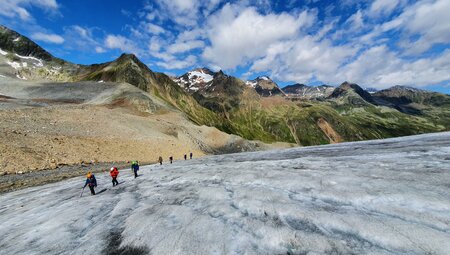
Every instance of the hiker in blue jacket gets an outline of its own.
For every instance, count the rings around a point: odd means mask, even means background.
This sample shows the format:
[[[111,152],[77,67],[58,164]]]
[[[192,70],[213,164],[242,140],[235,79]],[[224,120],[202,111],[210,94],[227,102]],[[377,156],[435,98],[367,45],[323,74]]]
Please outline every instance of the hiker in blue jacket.
[[[139,165],[138,161],[132,161],[131,168],[133,170],[135,178],[138,176],[137,172],[139,169]]]
[[[87,186],[88,186],[91,192],[91,195],[95,195],[95,192],[94,188],[97,187],[97,184],[95,176],[90,172],[88,172],[86,176],[87,178],[84,186],[83,189]]]

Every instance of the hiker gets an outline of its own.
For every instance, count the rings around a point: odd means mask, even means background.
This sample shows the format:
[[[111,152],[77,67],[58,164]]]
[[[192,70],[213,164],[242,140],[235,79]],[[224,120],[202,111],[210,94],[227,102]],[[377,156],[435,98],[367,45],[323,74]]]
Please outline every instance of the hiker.
[[[171,155],[169,158],[170,164],[172,164],[173,158]]]
[[[138,161],[132,161],[131,168],[133,170],[135,178],[138,176],[137,172],[139,169],[139,165]]]
[[[158,161],[160,164],[161,165],[162,165],[163,159],[161,156],[159,156]]]
[[[115,167],[111,167],[110,172],[110,176],[112,177],[112,181],[113,187],[119,184],[118,180],[117,182],[117,177],[119,173],[118,169]]]
[[[192,159],[193,155],[192,151],[191,153],[190,151],[190,159]]]
[[[95,176],[90,172],[88,172],[86,176],[87,178],[84,186],[83,189],[87,186],[89,186],[90,192],[91,190],[91,195],[95,195],[95,191],[94,188],[97,187],[97,184]]]
[[[184,160],[187,160],[187,156],[188,155],[184,154]]]

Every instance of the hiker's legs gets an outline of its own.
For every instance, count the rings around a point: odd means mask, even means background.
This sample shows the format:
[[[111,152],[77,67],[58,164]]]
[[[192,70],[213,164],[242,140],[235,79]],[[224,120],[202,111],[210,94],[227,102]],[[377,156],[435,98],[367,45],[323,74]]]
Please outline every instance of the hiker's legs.
[[[138,175],[137,174],[137,170],[134,170],[135,179]]]
[[[93,186],[89,186],[90,192],[91,190],[91,195],[95,195],[95,191]]]

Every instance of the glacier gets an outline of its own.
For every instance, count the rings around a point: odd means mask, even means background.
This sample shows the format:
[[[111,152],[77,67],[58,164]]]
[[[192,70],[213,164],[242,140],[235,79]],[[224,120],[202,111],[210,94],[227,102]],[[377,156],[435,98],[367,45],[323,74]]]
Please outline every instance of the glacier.
[[[399,138],[270,151],[211,156],[190,160],[180,160],[170,164],[141,166],[139,178],[133,179],[131,169],[121,170],[118,180],[121,184],[113,188],[107,172],[96,174],[99,185],[96,196],[90,196],[88,190],[80,197],[84,176],[64,181],[2,194],[0,198],[0,254],[264,254],[450,254],[450,132]]]

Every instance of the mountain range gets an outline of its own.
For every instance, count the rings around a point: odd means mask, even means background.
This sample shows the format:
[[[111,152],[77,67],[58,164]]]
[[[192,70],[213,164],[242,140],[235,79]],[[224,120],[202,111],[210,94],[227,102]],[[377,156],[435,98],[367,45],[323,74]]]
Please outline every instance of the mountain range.
[[[90,65],[78,65],[55,57],[27,38],[5,27],[0,27],[0,52],[3,61],[0,76],[33,81],[72,82],[87,81],[128,83],[160,99],[183,113],[195,124],[215,127],[224,132],[237,135],[250,140],[260,140],[267,143],[278,142],[295,143],[299,145],[313,145],[372,139],[376,139],[450,130],[450,96],[443,94],[409,87],[397,86],[384,90],[368,92],[356,84],[344,82],[338,87],[323,85],[317,87],[300,84],[294,84],[281,88],[266,75],[247,81],[228,75],[222,71],[214,72],[206,68],[199,68],[177,77],[170,77],[165,74],[152,71],[133,54],[124,54],[115,60],[106,63]]]

